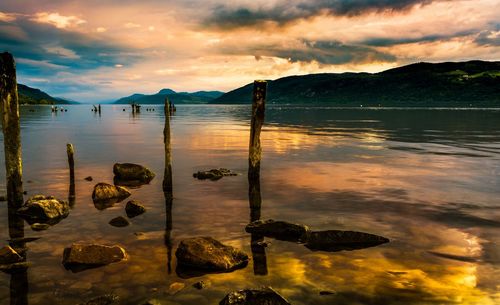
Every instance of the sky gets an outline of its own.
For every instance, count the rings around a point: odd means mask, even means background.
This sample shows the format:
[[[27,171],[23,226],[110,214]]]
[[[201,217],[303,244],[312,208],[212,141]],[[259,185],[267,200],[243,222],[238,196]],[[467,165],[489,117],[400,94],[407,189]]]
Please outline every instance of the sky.
[[[83,102],[109,101],[135,93],[154,93],[165,87],[178,91],[218,90],[229,91],[258,79],[274,79],[286,76],[314,73],[376,72],[411,63],[474,60],[500,60],[500,0],[239,0],[182,0],[178,1],[158,0],[89,0],[83,1],[61,0],[1,0],[0,5],[0,52],[9,51],[16,58],[18,82],[43,90],[54,96],[64,97]]]

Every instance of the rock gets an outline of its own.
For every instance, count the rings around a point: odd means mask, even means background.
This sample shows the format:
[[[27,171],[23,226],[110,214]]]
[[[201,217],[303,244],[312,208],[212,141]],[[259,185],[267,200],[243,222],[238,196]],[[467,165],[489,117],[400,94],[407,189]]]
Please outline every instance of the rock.
[[[193,174],[193,177],[198,179],[201,180],[209,179],[214,181],[220,179],[225,176],[236,176],[237,174],[228,169],[222,168],[218,168],[220,169],[213,169],[206,171],[197,171],[199,172]]]
[[[219,305],[290,305],[290,303],[283,297],[271,288],[266,286],[265,288],[258,290],[247,289],[245,290],[235,291],[228,294],[224,299],[220,301]]]
[[[62,263],[65,267],[74,271],[75,272],[81,271],[89,268],[101,266],[121,261],[126,258],[126,252],[121,246],[110,246],[95,244],[78,244],[74,243],[70,248],[64,248],[63,259]]]
[[[112,185],[105,183],[99,183],[95,185],[93,193],[92,198],[94,202],[118,202],[130,196],[131,194],[126,188],[119,186]]]
[[[119,300],[120,300],[118,296],[116,295],[111,294],[107,294],[107,295],[100,296],[92,299],[84,303],[78,304],[81,305],[109,305],[118,304]]]
[[[89,177],[84,178],[84,180],[89,181],[93,181],[93,178],[91,176],[87,176]]]
[[[185,283],[175,282],[170,285],[168,290],[167,293],[172,296],[176,294],[185,288]]]
[[[3,248],[0,248],[0,265],[5,265],[19,263],[23,261],[23,259],[12,247],[8,246],[4,246]]]
[[[7,201],[7,197],[5,195],[1,195],[0,198],[0,202],[2,202]]]
[[[34,195],[26,201],[22,207],[17,210],[17,213],[27,220],[31,224],[36,222],[43,223],[49,223],[53,224],[68,216],[69,212],[69,206],[68,202],[56,199],[52,196],[38,195]]]
[[[129,225],[131,223],[128,220],[121,216],[119,216],[117,217],[112,219],[109,223],[111,225],[117,227],[125,227]]]
[[[31,224],[31,229],[35,231],[41,231],[46,230],[51,227],[50,226],[49,224],[41,223],[35,223]]]
[[[248,262],[248,255],[245,253],[233,247],[225,245],[210,237],[195,237],[193,238],[185,239],[180,242],[175,254],[177,258],[178,265],[187,266],[192,268],[210,271],[229,272],[246,266]]]
[[[210,282],[204,281],[199,281],[195,283],[192,286],[197,289],[200,290],[207,288],[210,284]]]
[[[132,218],[142,214],[145,213],[146,209],[141,203],[135,200],[130,200],[132,201],[127,202],[125,209],[126,213],[129,218]]]
[[[280,240],[296,242],[305,242],[309,229],[306,225],[294,224],[282,221],[275,221],[271,219],[270,220],[262,221],[261,220],[255,221],[249,224],[245,227],[246,232],[274,238]]]
[[[310,232],[308,235],[307,241],[305,246],[313,251],[324,251],[335,252],[345,250],[356,250],[375,246],[389,242],[389,239],[381,236],[360,232],[351,231],[330,230],[326,231]]]
[[[322,295],[332,295],[336,294],[335,292],[331,291],[320,291],[319,294]]]
[[[137,181],[145,183],[149,183],[155,176],[155,175],[150,169],[143,166],[137,164],[127,163],[116,163],[113,167],[113,172],[116,178],[122,181]]]

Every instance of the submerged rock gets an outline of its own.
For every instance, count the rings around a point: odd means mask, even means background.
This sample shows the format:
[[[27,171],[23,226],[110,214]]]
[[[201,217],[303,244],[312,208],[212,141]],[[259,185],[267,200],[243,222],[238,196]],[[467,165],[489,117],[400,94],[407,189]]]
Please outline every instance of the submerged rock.
[[[389,239],[381,236],[362,232],[334,230],[329,230],[325,231],[311,232],[308,235],[307,241],[305,246],[313,251],[324,251],[335,252],[345,250],[356,250],[375,246],[389,242]]]
[[[120,299],[117,295],[110,294],[106,294],[108,295],[99,296],[88,301],[84,303],[80,303],[79,305],[109,305],[118,304]]]
[[[99,183],[94,186],[94,190],[92,196],[93,202],[111,202],[111,204],[121,201],[130,196],[131,194],[126,188],[119,186],[112,185],[105,183]]]
[[[69,212],[69,205],[67,201],[59,200],[52,196],[38,195],[34,195],[26,201],[22,207],[17,210],[17,213],[28,221],[28,223],[49,223],[53,224],[68,216]]]
[[[0,248],[0,265],[7,265],[12,264],[19,263],[23,261],[23,259],[12,247],[8,246],[4,246],[3,248]]]
[[[219,305],[291,305],[288,301],[273,289],[269,287],[265,287],[265,288],[257,290],[251,289],[242,290],[238,291],[234,291],[228,294],[224,299],[220,301]]]
[[[86,176],[88,177],[84,178],[84,180],[89,181],[93,181],[93,178],[90,176]]]
[[[156,176],[150,169],[140,165],[131,163],[116,163],[113,167],[113,172],[117,180],[122,181],[137,181],[143,183],[148,183]]]
[[[210,237],[195,237],[193,238],[185,239],[180,242],[175,254],[179,265],[189,267],[193,269],[199,269],[203,271],[228,272],[245,267],[248,262],[248,255],[245,253],[231,246],[225,245]]]
[[[119,216],[117,217],[112,219],[109,223],[111,225],[115,227],[125,227],[129,225],[131,223],[128,220],[121,216]]]
[[[180,282],[175,282],[170,285],[168,291],[166,292],[170,295],[174,295],[176,294],[185,288],[185,284]]]
[[[129,218],[132,218],[142,214],[146,212],[146,208],[139,202],[135,200],[130,200],[132,201],[128,201],[125,208],[126,213]]]
[[[63,264],[67,269],[71,269],[75,272],[81,271],[89,268],[101,266],[121,261],[126,258],[126,252],[121,246],[110,246],[95,244],[74,244],[69,248],[65,248],[63,254]]]
[[[192,286],[197,289],[200,290],[207,288],[209,285],[210,287],[210,282],[208,281],[199,281],[195,283]]]
[[[31,224],[31,229],[35,231],[41,231],[46,230],[50,228],[50,226],[49,224],[39,223],[35,223]]]
[[[199,172],[193,174],[193,177],[198,179],[201,180],[209,179],[214,181],[220,179],[225,176],[235,176],[238,174],[230,170],[225,168],[220,168],[218,169],[213,169],[206,171],[197,171]]]
[[[296,242],[305,242],[309,229],[307,226],[303,225],[290,223],[282,221],[275,221],[271,219],[270,220],[260,221],[262,220],[255,221],[249,224],[245,227],[246,232],[274,238],[280,240]]]

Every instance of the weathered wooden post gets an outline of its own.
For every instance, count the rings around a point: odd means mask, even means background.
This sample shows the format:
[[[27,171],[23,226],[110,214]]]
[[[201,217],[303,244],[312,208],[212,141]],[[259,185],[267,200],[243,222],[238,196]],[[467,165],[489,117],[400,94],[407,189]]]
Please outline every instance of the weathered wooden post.
[[[23,258],[17,265],[14,272],[11,272],[10,287],[10,304],[21,305],[28,304],[28,295],[29,287],[28,276],[27,249],[24,231],[24,221],[17,213],[17,207],[9,206],[8,209],[8,214],[9,236],[10,238],[9,245]]]
[[[22,167],[22,155],[20,133],[20,125],[19,108],[17,87],[15,62],[13,56],[9,53],[5,52],[0,55],[0,110],[2,118],[2,125],[4,138],[5,161],[7,184],[7,195],[9,206],[18,207],[23,204]]]
[[[267,82],[262,80],[256,80],[254,83],[253,94],[252,111],[250,135],[249,148],[249,160],[248,179],[258,179],[260,176],[260,167],[262,150],[260,140],[260,134],[264,120],[265,110],[265,103],[267,86]]]
[[[171,236],[172,228],[172,216],[173,194],[172,167],[171,141],[170,120],[170,105],[167,97],[165,100],[165,107],[164,111],[165,117],[165,122],[163,134],[164,134],[165,163],[163,185],[163,190],[165,199],[166,213],[166,217],[164,241],[165,245],[167,248],[167,259],[168,273],[170,274],[172,269],[171,266],[173,245]]]
[[[165,100],[164,115],[165,113],[164,137],[165,159],[165,168],[164,173],[163,188],[164,192],[172,192],[172,166],[171,143],[170,119],[170,105],[167,97]]]
[[[72,144],[68,142],[67,147],[67,151],[68,161],[70,173],[70,181],[69,194],[69,198],[68,196],[70,206],[74,206],[76,194],[75,193],[75,181],[74,160],[74,148]]]
[[[268,275],[266,251],[265,245],[261,244],[264,242],[264,236],[252,232],[251,237],[251,248],[254,271],[254,275]],[[258,178],[256,179],[249,179],[249,195],[250,217],[250,222],[260,220],[261,214],[261,203],[262,201],[260,187],[260,179]]]
[[[101,114],[101,106],[99,103],[98,108],[98,113]]]

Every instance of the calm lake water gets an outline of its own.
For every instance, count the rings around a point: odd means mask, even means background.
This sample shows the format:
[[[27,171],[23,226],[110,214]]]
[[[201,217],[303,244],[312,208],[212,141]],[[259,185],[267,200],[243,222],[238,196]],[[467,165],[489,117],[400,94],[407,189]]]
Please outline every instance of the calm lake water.
[[[74,143],[76,163],[76,201],[68,217],[45,231],[35,232],[24,222],[17,223],[25,236],[40,238],[26,244],[29,269],[15,274],[0,273],[0,304],[76,304],[110,292],[119,296],[124,304],[142,304],[145,300],[156,299],[163,304],[217,304],[229,291],[270,285],[294,304],[500,304],[500,110],[449,110],[348,109],[268,106],[263,134],[263,155],[261,175],[262,210],[251,211],[249,205],[247,171],[250,106],[178,106],[172,122],[173,174],[173,202],[167,205],[162,190],[164,159],[163,133],[163,106],[150,106],[156,110],[132,116],[129,106],[103,106],[102,116],[94,115],[88,105],[68,106],[69,112],[53,114],[47,106],[21,106],[24,186],[29,195],[41,193],[67,200],[69,188],[66,143]],[[366,232],[388,237],[392,242],[363,250],[334,252],[310,251],[302,245],[270,239],[271,245],[252,255],[251,237],[244,229],[254,212],[264,219],[283,220],[308,225],[314,230],[340,229]],[[175,251],[180,239],[207,235],[239,248],[255,257],[246,268],[229,273],[183,278],[176,273]],[[131,220],[130,227],[116,228],[107,223],[114,217],[125,216],[125,201],[103,210],[97,209],[90,196],[96,182],[113,182],[112,166],[116,162],[134,162],[150,167],[158,176],[149,184],[132,190],[131,198],[141,201],[148,209],[146,213]],[[74,242],[93,242],[122,245],[128,252],[128,260],[103,267],[75,273],[65,269],[61,263],[63,250]],[[225,167],[242,174],[217,181],[199,181],[192,177],[193,171]],[[0,202],[0,247],[9,243],[7,203]],[[176,282],[186,283],[186,288],[173,296],[168,293],[169,286]],[[212,284],[200,291],[190,286],[201,279]],[[5,171],[1,171],[1,193],[5,193]],[[333,295],[319,295],[322,290],[335,291]],[[3,165],[3,148],[1,144],[1,161]],[[84,181],[90,175],[95,181]]]

